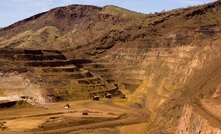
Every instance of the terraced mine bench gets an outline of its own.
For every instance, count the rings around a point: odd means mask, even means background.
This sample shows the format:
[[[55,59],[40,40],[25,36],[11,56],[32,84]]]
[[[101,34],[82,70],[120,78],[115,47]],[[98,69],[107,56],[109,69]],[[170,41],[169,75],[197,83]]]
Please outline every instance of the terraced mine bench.
[[[105,92],[110,91],[116,88],[115,86],[107,82],[102,78],[97,75],[95,77],[89,70],[80,69],[76,64],[76,60],[67,60],[65,56],[59,51],[55,50],[33,50],[11,49],[0,49],[0,69],[2,73],[9,73],[16,72],[23,75],[31,82],[41,86],[41,88],[46,90],[47,94],[53,95],[53,97],[48,97],[50,96],[45,95],[45,99],[48,100],[58,101],[76,99],[85,99],[90,97],[92,92],[96,93],[97,92]],[[91,62],[86,60],[84,61],[82,59],[82,63]]]

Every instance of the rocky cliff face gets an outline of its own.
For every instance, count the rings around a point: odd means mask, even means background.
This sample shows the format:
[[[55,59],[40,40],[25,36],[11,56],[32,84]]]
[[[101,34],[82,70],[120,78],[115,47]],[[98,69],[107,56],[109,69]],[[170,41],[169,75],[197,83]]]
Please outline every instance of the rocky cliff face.
[[[207,119],[199,114],[193,110],[193,107],[186,105],[183,108],[183,112],[179,123],[177,128],[175,132],[176,134],[191,133],[220,133],[220,129],[213,126],[210,123],[209,124]]]
[[[32,82],[23,76],[18,74],[11,73],[5,74],[1,73],[1,77],[0,86],[1,95],[0,100],[18,100],[22,99],[21,96],[29,96],[33,100],[38,102],[43,103],[47,101],[46,98],[47,95],[45,90],[41,86],[37,84]]]

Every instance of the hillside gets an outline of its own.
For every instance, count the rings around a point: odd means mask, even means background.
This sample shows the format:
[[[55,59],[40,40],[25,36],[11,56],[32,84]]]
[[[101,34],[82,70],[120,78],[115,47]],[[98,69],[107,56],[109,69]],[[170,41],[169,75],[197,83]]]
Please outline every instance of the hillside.
[[[3,95],[10,95],[10,91],[16,89],[17,94],[22,95],[23,92],[29,92],[26,79],[33,81],[30,88],[36,89],[31,92],[32,96],[42,101],[48,101],[47,92],[60,98],[77,99],[84,99],[96,93],[109,92],[126,94],[127,104],[133,107],[144,109],[151,112],[150,118],[141,124],[127,124],[116,128],[121,134],[137,133],[219,133],[221,128],[221,102],[220,86],[221,82],[221,45],[221,1],[215,1],[215,2],[193,7],[172,10],[165,12],[150,14],[141,14],[118,7],[114,6],[109,6],[101,7],[82,5],[72,5],[63,7],[59,7],[43,13],[38,14],[4,28],[0,29],[0,47],[2,48],[0,58],[2,67],[0,68],[2,73],[10,72],[10,74],[1,76],[3,83],[8,82],[11,77],[23,82],[24,84],[17,88],[11,85],[12,88],[2,85],[2,92],[7,88],[10,88],[9,92],[4,91]],[[18,66],[26,69],[26,71],[19,72]],[[39,57],[34,54],[35,50],[41,52]],[[13,59],[15,54],[22,58],[15,60]],[[41,96],[36,96],[35,92],[41,92]],[[34,52],[27,54],[27,50]],[[33,80],[33,76],[40,77]],[[24,91],[19,91],[23,88],[27,89]],[[56,99],[64,101],[66,99]],[[133,132],[139,128],[139,131]],[[7,59],[10,54],[11,58]],[[25,80],[21,79],[25,76]]]
[[[143,16],[130,10],[129,14],[128,11],[117,7],[109,6],[102,8],[91,6],[77,5],[73,5],[65,7],[56,8],[49,11],[45,13],[38,14],[24,20],[16,23],[12,25],[1,30],[0,34],[1,40],[5,40],[1,44],[2,48],[3,47],[24,48],[47,49],[51,48],[61,50],[67,50],[67,49],[80,47],[98,39],[103,38],[104,34],[108,34],[110,32],[115,29],[119,30],[124,28],[123,24],[130,19],[131,23],[129,26],[133,25],[136,21],[137,17],[131,18],[128,16],[131,14],[134,16]],[[53,41],[53,46],[51,45]]]

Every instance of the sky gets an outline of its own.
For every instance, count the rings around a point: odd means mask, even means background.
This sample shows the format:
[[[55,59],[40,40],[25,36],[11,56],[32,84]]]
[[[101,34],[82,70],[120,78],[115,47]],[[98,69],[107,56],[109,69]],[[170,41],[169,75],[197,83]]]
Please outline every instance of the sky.
[[[185,7],[198,5],[202,4],[217,1],[215,0],[0,0],[0,27],[5,27],[10,25],[16,22],[24,19],[39,13],[44,12],[56,7],[64,6],[74,4],[78,4],[93,5],[102,7],[106,5],[114,5],[125,8],[130,10],[147,14],[156,12],[167,11],[172,9],[181,8]]]

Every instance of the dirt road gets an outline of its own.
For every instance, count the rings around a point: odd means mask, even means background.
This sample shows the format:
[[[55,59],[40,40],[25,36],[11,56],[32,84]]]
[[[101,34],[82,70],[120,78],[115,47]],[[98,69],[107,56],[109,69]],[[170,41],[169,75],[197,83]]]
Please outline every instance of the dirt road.
[[[29,119],[34,117],[38,117],[43,122],[47,119],[53,117],[64,116],[71,117],[69,116],[76,117],[86,117],[81,114],[83,110],[91,111],[87,117],[91,117],[110,118],[115,118],[112,120],[105,120],[101,122],[92,122],[88,124],[77,125],[73,126],[69,125],[69,126],[60,127],[49,130],[42,130],[36,129],[33,131],[19,131],[19,129],[15,130],[12,130],[0,131],[0,133],[9,134],[32,134],[61,133],[65,133],[72,132],[77,130],[86,129],[91,129],[109,127],[113,128],[114,127],[133,124],[142,123],[148,121],[148,118],[150,114],[146,109],[130,107],[125,105],[124,103],[121,103],[121,105],[115,103],[116,100],[104,99],[105,100],[97,101],[90,101],[92,100],[83,101],[67,102],[46,104],[45,105],[50,108],[47,110],[39,110],[39,112],[30,110],[30,112],[26,111],[24,115],[17,115],[21,117],[16,117],[15,115],[11,116],[5,116],[8,118],[5,118],[6,122],[10,121],[10,120],[22,118],[26,118],[27,124],[29,120]],[[63,106],[67,103],[72,107],[69,109],[64,109]],[[24,122],[22,123],[25,123],[25,119]],[[7,127],[7,122],[6,124]]]

